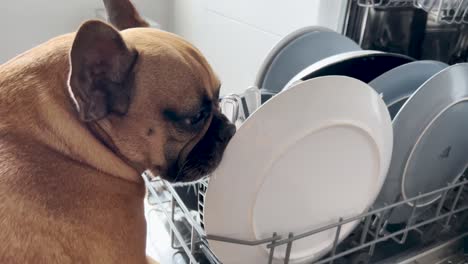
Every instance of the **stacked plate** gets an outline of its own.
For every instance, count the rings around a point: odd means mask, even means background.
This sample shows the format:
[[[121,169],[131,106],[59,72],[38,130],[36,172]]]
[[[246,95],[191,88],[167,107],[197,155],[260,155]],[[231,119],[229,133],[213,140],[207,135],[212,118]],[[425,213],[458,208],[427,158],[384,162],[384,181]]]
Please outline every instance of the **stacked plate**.
[[[338,222],[342,218],[357,216],[370,208],[375,208],[430,192],[458,180],[468,163],[468,91],[468,64],[449,65],[434,61],[418,61],[402,55],[375,51],[363,51],[345,37],[325,29],[309,28],[291,34],[272,50],[260,72],[256,84],[266,96],[260,103],[260,90],[249,90],[243,102],[256,101],[240,108],[245,109],[241,123],[237,118],[238,114],[230,112],[230,116],[238,122],[239,129],[227,148],[220,166],[211,176],[204,203],[202,219],[207,234],[246,240],[258,240],[270,238],[273,233],[286,237],[291,233],[298,234]],[[336,230],[330,229],[295,242],[290,252],[289,263],[307,263],[323,257],[333,246]],[[212,240],[209,245],[223,263],[268,263],[269,251],[265,246],[245,246]],[[414,208],[422,212],[441,197],[433,195],[409,204],[404,208],[390,212],[389,223],[400,223],[406,221]],[[358,222],[350,222],[342,227],[337,241],[341,241],[353,231]],[[284,246],[274,250],[273,263],[283,263],[287,251]],[[242,105],[242,96],[231,96],[230,101]]]

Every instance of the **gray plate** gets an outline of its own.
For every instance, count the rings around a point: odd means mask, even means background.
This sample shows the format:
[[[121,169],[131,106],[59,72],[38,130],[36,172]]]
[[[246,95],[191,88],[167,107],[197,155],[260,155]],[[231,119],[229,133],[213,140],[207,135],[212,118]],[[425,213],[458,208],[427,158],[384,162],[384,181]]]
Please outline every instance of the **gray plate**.
[[[331,56],[317,62],[307,67],[297,74],[285,85],[284,89],[287,89],[297,82],[323,76],[336,75],[348,76],[359,80],[363,82],[368,83],[388,71],[400,66],[414,61],[414,59],[404,55],[370,50],[361,50],[342,53]]]
[[[405,64],[386,72],[370,82],[369,85],[375,89],[378,93],[382,94],[384,100],[388,107],[392,120],[409,97],[425,82],[434,75],[449,66],[443,62],[425,60],[427,61],[418,61]]]
[[[280,91],[289,80],[304,68],[320,60],[333,55],[349,51],[361,50],[358,44],[345,36],[326,28],[314,26],[310,26],[295,31],[283,38],[269,53],[266,58],[257,75],[255,86],[259,88],[268,90],[276,93]]]
[[[391,203],[399,199],[414,197],[421,193],[426,193],[445,186],[459,178],[465,170],[468,160],[468,64],[464,63],[449,67],[435,75],[420,87],[405,103],[393,120],[394,138],[394,145],[391,165],[383,188],[374,208],[381,207],[386,203]],[[409,217],[413,204],[408,204],[406,208],[395,210],[391,213],[389,223],[401,223]],[[434,195],[421,200],[415,205],[421,210],[438,200],[440,196]]]

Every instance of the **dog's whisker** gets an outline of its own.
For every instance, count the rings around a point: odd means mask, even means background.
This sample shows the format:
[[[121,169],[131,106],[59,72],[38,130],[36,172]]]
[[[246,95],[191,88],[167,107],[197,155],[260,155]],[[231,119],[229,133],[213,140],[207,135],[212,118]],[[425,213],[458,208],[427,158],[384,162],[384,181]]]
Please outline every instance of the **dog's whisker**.
[[[175,182],[177,182],[177,181],[184,170],[184,166],[185,168],[186,166],[189,161],[188,159],[186,160],[185,160],[181,167],[179,169],[175,178],[174,179]]]

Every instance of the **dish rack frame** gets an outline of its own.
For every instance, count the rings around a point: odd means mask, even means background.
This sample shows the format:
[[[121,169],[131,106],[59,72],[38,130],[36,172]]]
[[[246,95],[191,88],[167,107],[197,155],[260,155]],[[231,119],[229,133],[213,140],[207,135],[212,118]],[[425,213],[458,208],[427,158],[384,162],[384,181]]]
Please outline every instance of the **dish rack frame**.
[[[343,263],[343,259],[357,257],[367,259],[371,258],[380,244],[389,241],[401,245],[406,243],[410,234],[418,234],[422,237],[426,236],[428,241],[434,240],[434,237],[443,237],[452,239],[457,236],[468,237],[468,181],[464,174],[457,182],[449,183],[445,187],[407,199],[375,209],[371,208],[364,213],[348,218],[340,218],[337,222],[302,233],[291,233],[284,235],[273,233],[271,237],[259,240],[242,240],[205,233],[203,225],[203,203],[209,180],[205,179],[196,183],[198,190],[198,196],[199,214],[195,216],[189,211],[173,186],[169,183],[157,177],[153,177],[147,172],[143,176],[149,194],[156,203],[151,204],[164,214],[168,223],[171,237],[171,244],[174,249],[183,252],[187,255],[189,263],[199,263],[197,256],[203,255],[203,259],[213,264],[222,263],[208,245],[210,240],[249,246],[258,246],[263,245],[270,250],[268,263],[272,263],[275,249],[276,247],[286,245],[284,260],[285,264],[289,263],[291,250],[295,241],[326,231],[335,229],[335,238],[329,254],[313,263],[318,264],[328,263],[332,264]],[[396,208],[402,206],[407,206],[408,202],[413,204],[410,217],[397,229],[392,229],[388,221],[391,212]],[[339,241],[342,226],[353,221],[360,221],[359,227],[350,241]],[[419,200],[435,195],[439,196],[439,200],[427,209],[425,214],[416,213],[416,208]],[[187,240],[177,226],[175,220],[176,211],[181,212],[190,228],[190,236]],[[365,261],[352,263],[368,263]],[[465,246],[468,251],[468,241]]]
[[[369,8],[384,8],[407,7],[413,7],[422,9],[429,13],[432,18],[437,22],[448,24],[464,24],[468,23],[468,0],[355,0],[359,6]]]

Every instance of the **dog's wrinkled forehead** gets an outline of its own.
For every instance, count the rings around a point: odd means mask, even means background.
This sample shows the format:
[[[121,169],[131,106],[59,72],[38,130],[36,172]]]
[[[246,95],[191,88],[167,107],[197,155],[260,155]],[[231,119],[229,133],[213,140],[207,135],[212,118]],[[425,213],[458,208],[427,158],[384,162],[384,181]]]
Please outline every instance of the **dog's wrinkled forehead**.
[[[137,65],[137,69],[138,75],[145,77],[141,78],[135,77],[138,85],[152,85],[158,88],[159,92],[164,93],[169,93],[171,100],[180,103],[184,102],[184,98],[192,96],[202,96],[212,99],[217,99],[220,83],[210,66],[206,60],[197,49],[187,42],[174,34],[154,29],[145,28],[131,29],[122,31],[121,33],[126,43],[135,48],[139,54]]]

